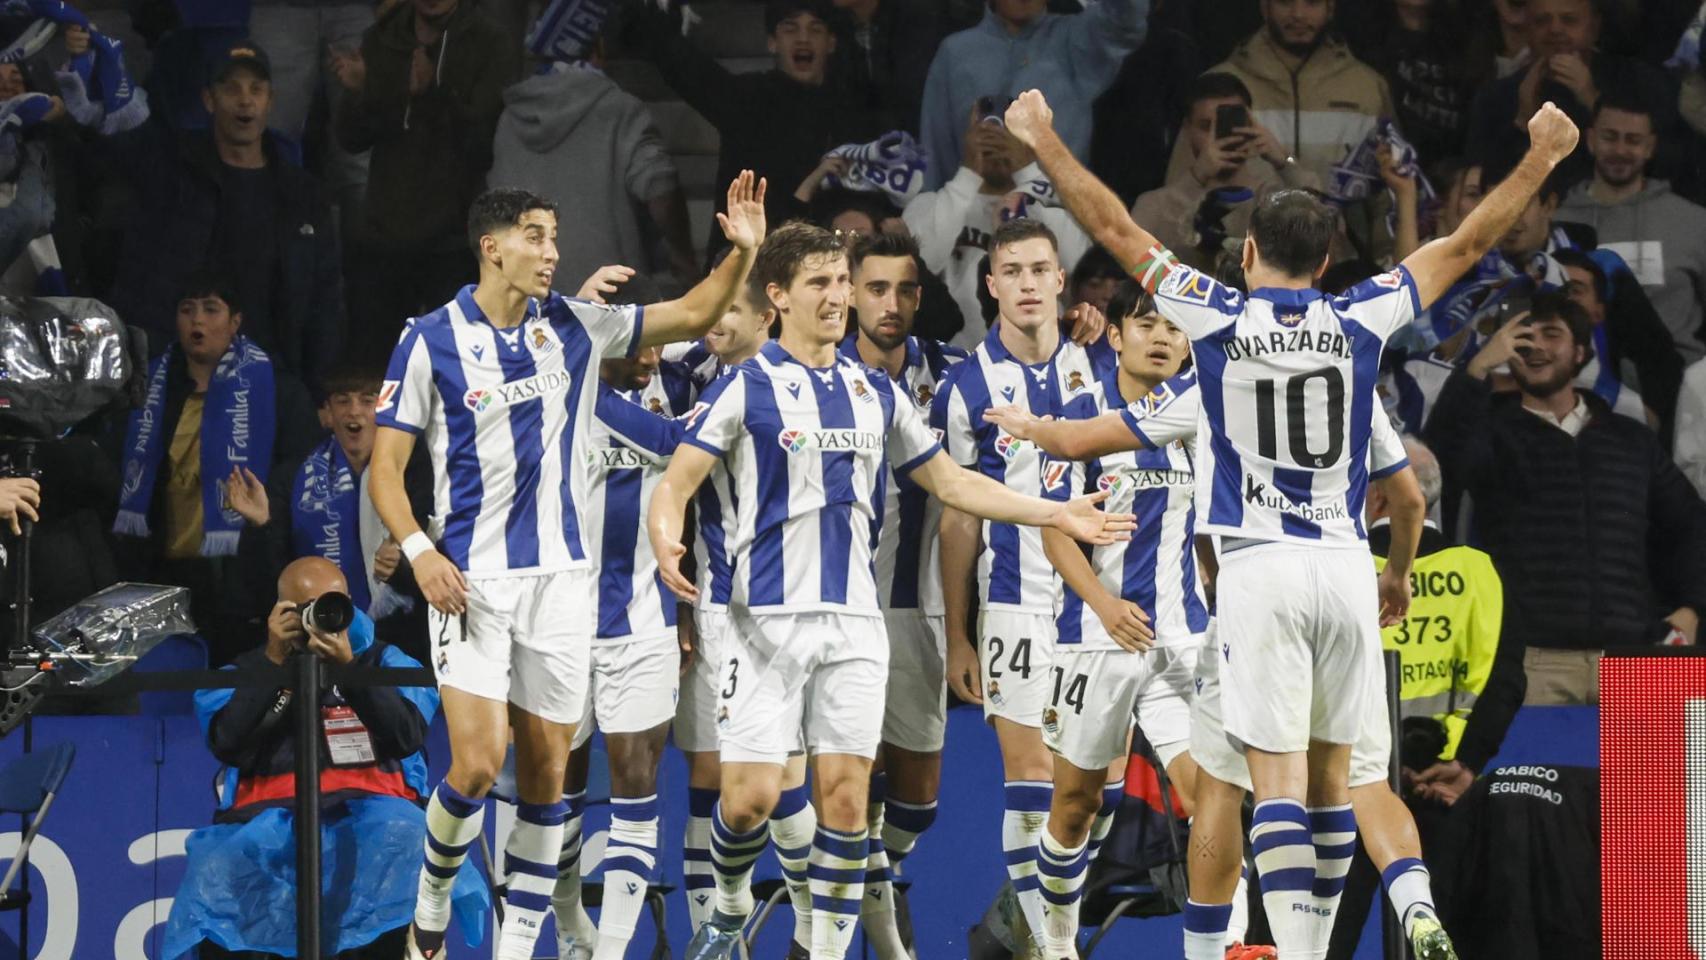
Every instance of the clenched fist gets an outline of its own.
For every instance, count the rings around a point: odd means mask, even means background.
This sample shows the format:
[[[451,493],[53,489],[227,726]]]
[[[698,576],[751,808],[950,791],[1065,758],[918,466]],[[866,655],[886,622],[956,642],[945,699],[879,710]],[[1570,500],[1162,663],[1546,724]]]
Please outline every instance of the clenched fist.
[[[1528,131],[1532,148],[1538,151],[1555,165],[1567,157],[1574,151],[1579,139],[1579,130],[1572,120],[1556,105],[1548,101],[1528,120]]]
[[[1027,146],[1034,149],[1040,136],[1051,128],[1053,112],[1042,93],[1035,89],[1025,91],[1008,106],[1004,119],[1007,130]]]

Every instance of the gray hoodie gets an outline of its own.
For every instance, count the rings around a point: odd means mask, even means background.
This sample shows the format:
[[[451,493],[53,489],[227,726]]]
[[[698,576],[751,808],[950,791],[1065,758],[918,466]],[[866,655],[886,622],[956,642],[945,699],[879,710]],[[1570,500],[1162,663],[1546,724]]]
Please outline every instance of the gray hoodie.
[[[1706,297],[1706,210],[1672,193],[1667,181],[1648,179],[1642,192],[1608,206],[1595,202],[1589,194],[1590,182],[1572,189],[1553,219],[1591,225],[1596,231],[1599,246],[1619,253],[1640,281],[1686,362],[1699,361],[1706,352],[1701,333]]]
[[[524,188],[558,204],[560,259],[552,287],[571,295],[598,266],[619,263],[646,271],[649,259],[639,224],[639,207],[677,188],[677,172],[646,107],[598,70],[558,63],[551,71],[530,77],[504,90],[504,109],[496,128],[488,186]]]

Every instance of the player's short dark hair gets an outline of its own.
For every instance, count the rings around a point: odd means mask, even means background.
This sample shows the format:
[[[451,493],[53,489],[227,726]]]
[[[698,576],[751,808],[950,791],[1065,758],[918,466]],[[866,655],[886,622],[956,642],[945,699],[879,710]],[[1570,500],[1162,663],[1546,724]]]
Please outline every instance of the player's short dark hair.
[[[524,214],[533,210],[543,210],[557,216],[557,207],[553,202],[533,192],[516,188],[495,188],[480,194],[471,205],[468,218],[467,237],[471,248],[478,258],[481,238],[517,225]]]
[[[911,257],[922,274],[923,270],[920,252],[917,242],[909,233],[891,232],[879,232],[869,237],[859,238],[852,246],[850,252],[850,268],[856,273],[866,258],[873,257],[899,258]]]
[[[1583,365],[1593,357],[1593,322],[1585,309],[1560,290],[1552,289],[1534,293],[1530,306],[1529,323],[1537,323],[1548,320],[1559,320],[1567,326],[1576,345],[1586,349]]]
[[[359,358],[347,358],[338,360],[322,380],[323,400],[340,393],[376,393],[380,390],[384,376],[384,370],[375,364]]]
[[[1591,113],[1590,126],[1595,125],[1605,110],[1612,110],[1647,117],[1652,132],[1657,133],[1657,125],[1655,119],[1656,109],[1637,90],[1627,85],[1614,85],[1608,87],[1601,95]]]
[[[1235,75],[1224,72],[1211,71],[1198,76],[1186,89],[1185,101],[1187,113],[1199,103],[1208,100],[1238,99],[1248,108],[1253,105],[1253,97],[1246,84]]]
[[[833,23],[832,5],[829,0],[768,0],[764,12],[764,26],[766,35],[773,35],[782,22],[800,13],[807,13],[822,21],[827,25]]]
[[[1606,272],[1599,262],[1590,255],[1576,249],[1559,249],[1550,254],[1560,265],[1581,269],[1589,274],[1597,299],[1603,304],[1609,302],[1610,297],[1609,282]]]
[[[847,252],[845,242],[829,230],[803,221],[796,220],[787,222],[767,235],[756,253],[750,275],[750,283],[755,303],[772,306],[767,290],[771,283],[787,290],[808,260],[844,256]]]
[[[1059,241],[1053,230],[1040,220],[1024,217],[1009,220],[1000,224],[995,231],[990,244],[991,266],[995,251],[1002,246],[1039,238],[1046,239],[1058,258],[1059,251]]]
[[[235,315],[241,313],[243,305],[235,283],[231,277],[222,271],[209,267],[203,267],[192,271],[177,284],[173,305],[189,299],[199,299],[211,296],[217,297],[224,302],[229,313]]]
[[[1337,211],[1312,190],[1286,189],[1277,191],[1257,200],[1249,225],[1249,232],[1264,263],[1290,277],[1311,277],[1326,259],[1339,224]]]
[[[1118,285],[1109,301],[1106,313],[1110,327],[1122,325],[1126,319],[1135,316],[1143,316],[1155,311],[1156,307],[1153,296],[1134,279],[1126,278]]]

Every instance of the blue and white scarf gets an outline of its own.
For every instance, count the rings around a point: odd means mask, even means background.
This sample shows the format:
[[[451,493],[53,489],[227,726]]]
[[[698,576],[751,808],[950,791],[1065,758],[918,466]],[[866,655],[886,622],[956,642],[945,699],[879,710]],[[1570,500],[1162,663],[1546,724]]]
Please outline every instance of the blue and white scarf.
[[[1326,193],[1336,204],[1348,206],[1368,198],[1378,186],[1384,187],[1380,174],[1378,151],[1383,144],[1391,148],[1398,174],[1416,179],[1419,225],[1424,231],[1437,211],[1438,199],[1435,190],[1420,168],[1418,152],[1398,131],[1391,119],[1381,118],[1365,138],[1349,152],[1344,160],[1332,167]],[[1396,205],[1395,200],[1387,216],[1388,232],[1396,230]]]
[[[218,364],[208,385],[201,425],[200,457],[204,536],[200,551],[202,556],[235,556],[244,520],[227,502],[224,485],[234,466],[246,467],[264,482],[271,466],[275,431],[275,394],[273,365],[265,353],[245,337],[238,334]],[[171,437],[164,428],[168,372],[181,347],[174,343],[152,364],[144,406],[132,414],[126,436],[120,508],[112,531],[117,534],[150,537],[148,515]]]
[[[868,143],[849,143],[834,148],[825,155],[846,158],[849,162],[846,174],[826,176],[824,186],[832,188],[885,193],[896,206],[903,208],[922,191],[927,167],[927,154],[908,132],[896,130],[885,134]]]
[[[377,620],[413,605],[383,582],[376,592],[371,589],[368,565],[361,540],[361,510],[360,481],[335,437],[327,437],[308,456],[293,480],[291,491],[291,532],[294,557],[317,555],[335,563],[343,573],[356,606]]]
[[[1699,68],[1700,62],[1700,51],[1702,36],[1706,34],[1706,5],[1704,3],[1681,35],[1672,57],[1664,65],[1674,69],[1692,71]]]
[[[570,62],[583,59],[591,52],[604,28],[611,6],[610,0],[551,0],[525,36],[525,45],[530,53],[548,61]]]

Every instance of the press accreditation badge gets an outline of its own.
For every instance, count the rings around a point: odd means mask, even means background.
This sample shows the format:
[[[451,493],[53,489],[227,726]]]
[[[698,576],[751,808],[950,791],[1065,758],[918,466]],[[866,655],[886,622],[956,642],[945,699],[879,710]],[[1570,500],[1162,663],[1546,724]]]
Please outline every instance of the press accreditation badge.
[[[376,758],[370,736],[363,722],[349,705],[323,708],[323,727],[332,764],[339,767],[372,764]]]

